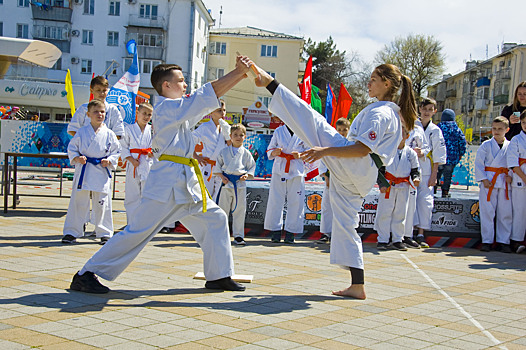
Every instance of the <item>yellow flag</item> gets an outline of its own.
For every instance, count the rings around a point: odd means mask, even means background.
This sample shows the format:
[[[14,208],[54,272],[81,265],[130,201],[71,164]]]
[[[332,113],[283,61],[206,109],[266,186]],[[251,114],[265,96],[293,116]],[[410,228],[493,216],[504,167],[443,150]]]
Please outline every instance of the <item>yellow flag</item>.
[[[471,143],[472,141],[473,133],[473,129],[471,128],[467,128],[469,129],[466,129],[465,137],[468,142]]]
[[[67,93],[67,99],[70,106],[72,116],[75,112],[75,108],[73,90],[70,72],[68,68],[65,83],[65,90]]]

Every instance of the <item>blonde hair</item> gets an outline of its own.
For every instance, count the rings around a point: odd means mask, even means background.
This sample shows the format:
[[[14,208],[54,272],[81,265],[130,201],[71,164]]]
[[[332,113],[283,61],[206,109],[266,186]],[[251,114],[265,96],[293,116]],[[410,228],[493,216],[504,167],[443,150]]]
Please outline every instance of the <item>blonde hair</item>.
[[[140,109],[143,108],[149,110],[151,112],[153,112],[153,107],[150,103],[146,102],[144,102],[140,104],[139,103],[138,110],[142,110]]]
[[[336,121],[335,126],[341,126],[349,128],[351,124],[349,120],[347,118],[343,117],[341,118],[340,118]]]
[[[391,82],[391,87],[387,94],[386,98],[394,102],[398,91],[401,87],[401,93],[397,103],[400,108],[400,112],[402,120],[405,126],[411,131],[414,127],[414,123],[417,118],[417,112],[414,94],[412,87],[412,83],[409,77],[401,73],[397,66],[390,64],[383,64],[376,67],[374,71],[382,80]]]
[[[239,123],[235,124],[233,124],[230,129],[230,130],[231,135],[235,130],[241,130],[246,136],[246,128],[243,124]]]
[[[88,104],[87,109],[89,111],[95,107],[98,106],[102,106],[105,110],[105,105],[104,101],[96,99],[92,99]]]
[[[501,123],[505,124],[506,127],[509,127],[509,121],[506,117],[502,116],[497,116],[497,117],[493,119],[492,124],[495,123]]]

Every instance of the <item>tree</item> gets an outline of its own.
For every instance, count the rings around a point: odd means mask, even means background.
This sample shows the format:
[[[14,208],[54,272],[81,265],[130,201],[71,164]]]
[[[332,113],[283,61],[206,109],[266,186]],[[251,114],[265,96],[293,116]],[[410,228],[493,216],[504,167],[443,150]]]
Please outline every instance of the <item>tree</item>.
[[[409,34],[406,38],[398,37],[392,42],[377,53],[375,59],[378,64],[386,63],[390,63],[399,67],[402,73],[411,78],[416,96],[419,97],[427,86],[435,82],[445,70],[445,57],[442,51],[442,44],[432,36],[418,35]]]

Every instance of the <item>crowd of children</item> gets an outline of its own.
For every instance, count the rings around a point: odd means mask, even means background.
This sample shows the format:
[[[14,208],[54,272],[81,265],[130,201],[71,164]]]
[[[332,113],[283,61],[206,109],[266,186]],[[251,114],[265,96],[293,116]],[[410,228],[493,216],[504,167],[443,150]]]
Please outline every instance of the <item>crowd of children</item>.
[[[362,242],[356,230],[362,200],[377,179],[380,192],[374,228],[378,234],[377,250],[429,247],[423,234],[430,229],[438,167],[451,164],[441,128],[432,123],[432,117],[437,111],[436,101],[425,98],[420,104],[418,121],[410,80],[393,65],[380,65],[374,71],[368,84],[369,96],[379,100],[363,110],[352,124],[345,118],[338,119],[335,129],[246,57],[238,56],[234,70],[223,78],[201,87],[197,93],[184,96],[187,87],[180,66],[159,64],[152,73],[152,84],[160,96],[155,108],[146,102],[138,106],[136,124],[124,125],[119,110],[105,101],[109,82],[102,77],[95,77],[89,86],[94,99],[77,110],[67,130],[73,137],[68,146],[69,159],[75,170],[73,189],[64,225],[62,242],[69,245],[83,236],[86,222],[94,223],[94,233],[105,247],[95,254],[74,277],[71,289],[104,294],[110,290],[98,282],[97,275],[110,280],[116,278],[163,226],[179,220],[188,228],[203,250],[206,288],[243,291],[245,287],[232,280],[233,264],[228,231],[228,218],[232,216],[232,232],[234,244],[245,245],[246,181],[254,178],[256,164],[251,154],[243,145],[247,131],[242,124],[228,125],[224,120],[226,109],[225,102],[217,99],[241,80],[251,66],[260,72],[255,84],[267,88],[273,96],[271,107],[286,123],[275,130],[267,150],[268,159],[274,160],[264,225],[274,243],[280,243],[284,231],[284,242],[290,245],[303,230],[305,179],[305,162],[321,161],[325,186],[323,194],[319,244],[331,242],[331,262],[350,268],[352,282],[349,287],[334,294],[364,299]],[[476,180],[480,182],[480,207],[482,251],[489,251],[494,241],[502,252],[522,252],[526,226],[526,217],[517,210],[526,199],[526,111],[519,116],[522,132],[509,141],[504,137],[509,129],[508,118],[496,117],[492,124],[492,139],[481,144],[476,156]],[[119,156],[126,161],[125,205],[128,225],[114,238],[110,189],[111,170],[116,168]],[[209,115],[210,120],[191,130],[203,115]],[[454,121],[454,112],[446,109],[444,121]],[[403,91],[397,104],[393,103],[399,90]],[[286,218],[283,226],[283,211],[286,205]],[[150,124],[153,115],[155,130]],[[449,185],[442,193],[448,195]]]

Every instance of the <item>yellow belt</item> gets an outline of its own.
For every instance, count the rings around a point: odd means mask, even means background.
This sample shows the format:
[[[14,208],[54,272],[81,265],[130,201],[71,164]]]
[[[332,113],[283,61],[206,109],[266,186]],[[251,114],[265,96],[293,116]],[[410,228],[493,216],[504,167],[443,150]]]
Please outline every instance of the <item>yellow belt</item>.
[[[430,159],[431,163],[431,166],[433,166],[433,160],[432,151],[431,151],[425,156]]]
[[[202,196],[203,208],[203,213],[207,212],[207,196],[210,196],[204,183],[203,177],[197,160],[192,158],[187,158],[178,156],[163,154],[159,157],[159,162],[164,160],[193,167],[197,177],[201,191]]]

